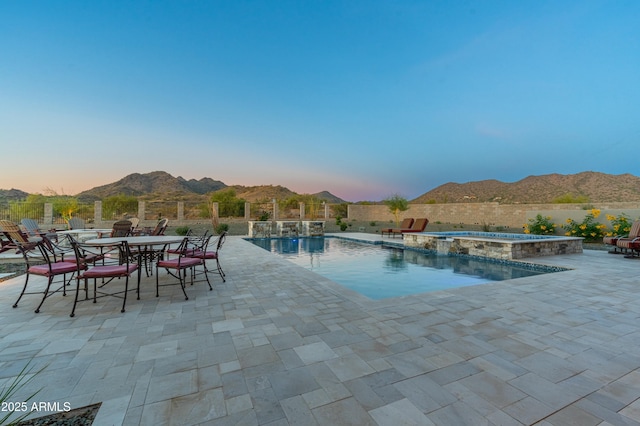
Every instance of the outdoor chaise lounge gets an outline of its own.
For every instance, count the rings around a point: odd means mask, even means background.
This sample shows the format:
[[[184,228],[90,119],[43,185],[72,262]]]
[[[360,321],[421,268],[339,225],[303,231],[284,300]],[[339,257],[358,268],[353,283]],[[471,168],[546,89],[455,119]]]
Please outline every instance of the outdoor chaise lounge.
[[[405,218],[400,224],[398,229],[406,229],[411,228],[414,222],[414,218]],[[383,237],[385,233],[389,235],[390,236],[394,228],[384,228],[386,229],[381,229],[381,234]]]
[[[626,252],[630,252],[630,257],[633,257],[635,252],[640,252],[640,221],[636,221],[632,226],[628,237],[620,238],[617,239],[616,244],[617,248],[622,250]]]
[[[401,235],[405,233],[418,233],[424,231],[429,221],[427,218],[420,218],[416,220],[410,228],[397,228],[391,230],[391,235],[395,236],[397,234]]]
[[[618,246],[618,241],[624,243],[628,240],[632,240],[640,237],[640,221],[635,221],[632,225],[628,236],[624,237],[620,236],[607,236],[603,238],[603,244],[611,246],[614,248],[609,252],[616,254],[625,252],[627,248]]]

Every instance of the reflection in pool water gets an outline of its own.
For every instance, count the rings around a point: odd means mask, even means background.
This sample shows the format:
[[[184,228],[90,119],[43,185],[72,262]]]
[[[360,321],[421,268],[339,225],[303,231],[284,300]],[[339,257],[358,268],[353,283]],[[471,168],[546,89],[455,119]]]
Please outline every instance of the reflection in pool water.
[[[536,275],[552,271],[521,266],[514,262],[509,263],[466,257],[441,255],[385,246],[361,243],[337,238],[311,237],[309,238],[282,238],[249,240],[254,244],[274,253],[373,299],[380,299],[440,290]]]

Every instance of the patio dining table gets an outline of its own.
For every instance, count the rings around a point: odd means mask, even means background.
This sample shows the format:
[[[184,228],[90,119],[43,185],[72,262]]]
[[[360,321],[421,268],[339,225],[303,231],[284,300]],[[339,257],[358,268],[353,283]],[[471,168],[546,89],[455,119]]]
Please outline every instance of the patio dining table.
[[[139,272],[144,261],[147,274],[149,276],[148,262],[158,257],[165,249],[168,245],[182,242],[185,236],[170,236],[160,235],[158,236],[139,236],[117,237],[97,238],[88,240],[83,243],[85,244],[97,247],[107,247],[112,246],[121,242],[126,241],[130,248],[134,248],[138,263]]]
[[[59,231],[55,232],[59,235],[70,235],[79,240],[84,241],[88,239],[92,239],[96,237],[100,237],[104,235],[110,235],[112,229],[102,229],[87,228],[83,229],[75,229]]]

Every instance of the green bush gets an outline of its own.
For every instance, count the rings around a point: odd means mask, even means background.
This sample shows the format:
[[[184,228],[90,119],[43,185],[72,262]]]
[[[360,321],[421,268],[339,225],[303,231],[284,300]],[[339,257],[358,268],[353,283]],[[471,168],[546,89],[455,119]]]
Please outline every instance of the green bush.
[[[610,215],[606,215],[607,220],[609,220],[611,224],[612,230],[606,233],[607,236],[627,236],[629,233],[632,225],[630,219],[626,214],[623,213],[618,216]]]
[[[554,199],[552,203],[564,204],[562,203],[571,204],[576,204],[587,203],[589,200],[587,196],[581,195],[575,196],[571,193],[568,193]]]
[[[221,223],[217,225],[215,229],[216,234],[220,235],[221,234],[224,232],[229,230],[229,225],[224,223]]]
[[[175,231],[177,235],[182,236],[184,236],[188,234],[190,230],[190,227],[188,226],[179,226],[181,227],[177,227]]]
[[[563,227],[567,236],[582,237],[585,241],[590,242],[598,241],[603,237],[606,226],[596,221],[596,219],[600,214],[600,210],[596,209],[592,209],[585,217],[580,224],[571,218],[567,219],[566,223]]]
[[[540,213],[533,219],[528,220],[529,223],[524,225],[524,234],[547,235],[551,235],[555,234],[556,229],[557,225],[552,222],[551,216],[543,217]]]
[[[339,224],[341,231],[345,231],[349,225],[346,223],[342,222]]]

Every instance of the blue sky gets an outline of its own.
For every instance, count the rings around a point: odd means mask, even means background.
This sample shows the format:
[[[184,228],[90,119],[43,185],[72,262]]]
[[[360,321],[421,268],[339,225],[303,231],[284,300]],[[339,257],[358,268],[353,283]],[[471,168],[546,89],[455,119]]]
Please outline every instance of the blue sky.
[[[0,137],[4,149],[0,181],[1,189],[17,188],[29,192],[54,191],[71,195],[96,186],[111,183],[129,174],[161,170],[187,179],[209,177],[231,185],[282,185],[302,194],[327,190],[349,201],[380,200],[396,193],[411,199],[444,183],[496,179],[507,182],[550,173],[572,174],[587,170],[616,174],[640,172],[635,153],[640,135],[640,1],[240,1],[0,1]]]

